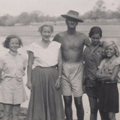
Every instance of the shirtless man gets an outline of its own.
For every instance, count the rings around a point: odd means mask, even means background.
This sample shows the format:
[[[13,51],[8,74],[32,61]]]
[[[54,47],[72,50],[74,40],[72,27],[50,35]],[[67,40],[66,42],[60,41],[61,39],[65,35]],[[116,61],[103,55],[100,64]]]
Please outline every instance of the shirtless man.
[[[62,93],[63,95],[65,106],[65,112],[67,120],[73,120],[72,115],[72,95],[73,93],[76,108],[77,112],[77,116],[78,120],[83,120],[84,118],[84,113],[82,101],[83,89],[83,51],[84,45],[87,45],[87,47],[90,43],[89,38],[84,34],[76,31],[76,27],[78,24],[78,22],[83,22],[79,17],[79,13],[75,11],[71,10],[65,15],[60,15],[65,18],[66,18],[67,31],[58,34],[54,37],[54,41],[60,42],[62,46],[61,46],[63,62],[63,72],[61,82]]]

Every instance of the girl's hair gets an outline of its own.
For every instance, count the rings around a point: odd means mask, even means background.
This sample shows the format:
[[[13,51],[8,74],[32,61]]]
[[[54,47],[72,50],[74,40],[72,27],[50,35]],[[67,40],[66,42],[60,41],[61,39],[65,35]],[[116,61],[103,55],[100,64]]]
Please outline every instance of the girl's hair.
[[[8,35],[10,36],[6,37],[5,42],[4,40],[3,45],[4,47],[9,49],[9,44],[11,39],[16,38],[19,40],[19,47],[23,46],[23,44],[20,37],[19,37],[15,35]]]
[[[38,28],[38,30],[41,34],[44,27],[50,27],[52,34],[54,30],[54,29],[53,25],[49,23],[44,23],[43,25]]]
[[[102,36],[102,31],[100,27],[96,26],[94,27],[92,27],[89,33],[89,35],[90,39],[92,35],[95,34],[99,34],[101,38]]]
[[[103,55],[106,56],[105,51],[105,50],[107,47],[112,46],[115,50],[115,56],[118,57],[119,57],[119,50],[117,46],[114,41],[106,41],[108,42],[104,42],[104,48]]]

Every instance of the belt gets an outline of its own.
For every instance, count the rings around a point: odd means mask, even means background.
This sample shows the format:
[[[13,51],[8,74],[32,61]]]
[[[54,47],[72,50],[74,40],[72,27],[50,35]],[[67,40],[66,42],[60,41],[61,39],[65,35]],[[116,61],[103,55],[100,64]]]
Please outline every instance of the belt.
[[[103,81],[100,83],[105,84],[116,83],[118,82],[114,82],[110,81],[110,82]]]

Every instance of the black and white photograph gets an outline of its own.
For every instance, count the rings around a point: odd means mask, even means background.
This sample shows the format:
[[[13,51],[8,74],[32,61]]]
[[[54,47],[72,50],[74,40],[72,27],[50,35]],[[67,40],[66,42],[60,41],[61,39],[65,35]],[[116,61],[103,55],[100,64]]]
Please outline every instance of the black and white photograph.
[[[119,120],[120,118],[120,0],[0,0],[0,120]]]

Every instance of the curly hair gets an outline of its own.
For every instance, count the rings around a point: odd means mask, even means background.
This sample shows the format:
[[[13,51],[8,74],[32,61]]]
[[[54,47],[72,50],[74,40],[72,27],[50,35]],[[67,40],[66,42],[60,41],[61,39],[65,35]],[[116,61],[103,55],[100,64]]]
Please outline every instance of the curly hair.
[[[19,47],[23,46],[23,44],[21,38],[16,35],[8,35],[10,36],[6,37],[5,42],[4,40],[3,45],[4,47],[9,49],[9,44],[11,39],[16,38],[19,40]]]
[[[102,31],[100,27],[96,26],[94,27],[92,27],[89,33],[89,35],[90,39],[92,35],[95,34],[99,34],[101,38],[102,36]]]

